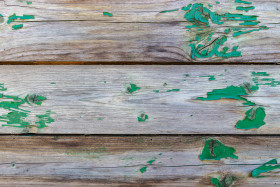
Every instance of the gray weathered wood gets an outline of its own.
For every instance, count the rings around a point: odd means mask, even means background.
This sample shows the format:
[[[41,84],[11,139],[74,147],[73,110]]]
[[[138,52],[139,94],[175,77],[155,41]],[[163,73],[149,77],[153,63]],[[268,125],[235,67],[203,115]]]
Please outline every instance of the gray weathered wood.
[[[184,12],[182,11],[161,14],[158,12],[182,7],[190,3],[200,3],[196,1],[191,1],[187,2],[183,0],[176,1],[168,0],[141,1],[131,0],[125,2],[108,0],[102,1],[91,0],[83,1],[74,1],[70,0],[60,1],[34,0],[31,5],[13,0],[8,0],[0,2],[1,12],[6,21],[0,25],[1,32],[0,61],[81,61],[120,62],[191,62],[189,42],[196,34],[187,32],[185,26],[190,24],[184,18]],[[279,0],[275,1],[270,1],[258,0],[253,2],[255,10],[245,13],[241,11],[235,10],[236,3],[233,1],[223,0],[220,5],[214,5],[212,10],[223,13],[227,12],[238,13],[243,13],[249,15],[257,15],[262,25],[267,25],[270,29],[248,34],[244,37],[238,37],[228,43],[230,48],[237,44],[242,52],[242,57],[232,58],[227,59],[215,58],[197,59],[197,61],[212,62],[279,62],[280,55],[279,50],[279,15],[278,11],[279,5]],[[35,16],[35,20],[25,20],[22,29],[18,30],[12,30],[11,26],[6,23],[7,17],[15,13],[18,15],[26,14]],[[222,32],[232,25],[216,25],[216,32]],[[103,11],[107,11],[113,13],[113,17],[107,17],[102,15]],[[206,6],[214,1],[202,1]]]
[[[125,137],[103,136],[96,137],[92,136],[86,137],[60,136],[56,137],[46,136],[21,137],[13,136],[1,136],[0,141],[0,175],[1,173],[0,182],[1,186],[8,186],[49,185],[62,186],[66,183],[72,186],[83,185],[96,186],[100,185],[117,186],[141,185],[148,186],[210,186],[210,177],[228,174],[237,177],[236,186],[278,186],[280,182],[279,175],[276,171],[267,174],[266,178],[254,178],[250,177],[251,171],[269,160],[279,157],[280,150],[279,141],[279,137],[246,137],[240,136],[233,137],[229,136],[211,137],[221,141],[224,145],[236,148],[237,159],[223,159],[219,161],[201,161],[198,157],[204,147],[205,139],[210,137],[202,136],[191,137],[185,136],[157,136]],[[147,167],[146,172],[140,173],[141,167]],[[151,165],[147,162],[151,160],[155,160]]]
[[[266,115],[265,120],[266,124],[257,129],[247,130],[238,129],[234,127],[238,121],[245,119],[245,112],[252,108],[251,106],[244,106],[242,101],[227,99],[208,101],[197,100],[196,97],[206,97],[206,94],[214,89],[222,89],[232,85],[239,86],[246,82],[252,83],[252,72],[266,72],[271,75],[263,78],[275,78],[276,82],[280,80],[278,66],[1,66],[0,73],[1,82],[7,90],[0,92],[7,95],[19,96],[23,98],[28,94],[38,94],[48,98],[39,106],[31,106],[24,104],[20,108],[32,111],[26,119],[30,121],[30,125],[35,125],[35,115],[44,114],[45,111],[50,110],[55,113],[51,115],[55,121],[51,123],[45,128],[37,129],[36,127],[24,128],[1,126],[0,133],[21,133],[28,132],[32,133],[63,134],[279,134],[280,90],[280,84],[273,87],[266,85],[260,85],[259,90],[244,97],[260,106],[265,108]],[[142,88],[132,93],[127,93],[126,87],[133,84]],[[150,117],[146,122],[138,122],[138,116],[144,112]],[[208,81],[207,75],[214,75],[216,79],[212,81]],[[0,115],[9,113],[9,110],[1,108]],[[180,89],[180,91],[166,92],[173,89]],[[156,94],[154,90],[160,90]],[[184,74],[189,74],[188,78]],[[1,121],[1,125],[6,124]]]

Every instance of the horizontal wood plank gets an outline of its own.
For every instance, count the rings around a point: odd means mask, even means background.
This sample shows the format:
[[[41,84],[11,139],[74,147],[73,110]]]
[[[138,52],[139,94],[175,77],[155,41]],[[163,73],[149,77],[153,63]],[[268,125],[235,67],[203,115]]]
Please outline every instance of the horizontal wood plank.
[[[229,38],[224,47],[239,46],[242,56],[226,59],[214,56],[210,58],[199,58],[193,59],[190,45],[195,39],[196,34],[204,31],[187,32],[185,26],[192,24],[184,18],[185,11],[180,11],[165,13],[159,12],[179,8],[193,2],[165,0],[143,1],[130,0],[125,2],[108,0],[102,1],[97,0],[75,1],[69,0],[59,1],[36,0],[27,6],[25,1],[21,2],[14,0],[5,0],[0,3],[1,13],[4,17],[4,22],[0,24],[1,36],[0,61],[67,61],[76,62],[80,61],[91,62],[185,62],[268,62],[279,62],[280,55],[279,50],[279,17],[278,10],[280,2],[259,0],[252,2],[256,9],[249,12],[240,11],[235,8],[239,4],[228,0],[224,0],[218,5],[209,0],[201,2],[206,6],[212,4],[211,10],[222,14],[228,12],[235,14],[256,15],[260,24],[268,27],[270,29]],[[224,30],[239,24],[233,21],[220,25],[211,24],[211,29],[214,33],[214,38],[223,35]],[[35,19],[17,21],[11,24],[7,24],[8,17],[13,14],[20,15],[34,15]],[[23,28],[18,30],[12,30],[13,24],[23,24]],[[112,12],[112,17],[104,16],[103,11]],[[258,26],[250,26],[251,29],[258,29]],[[239,25],[238,28],[245,28],[245,26]]]
[[[23,186],[34,185],[48,185],[63,186],[66,182],[71,186],[83,185],[84,186],[96,186],[100,185],[109,186],[131,186],[135,185],[150,186],[210,186],[210,179],[213,177],[220,177],[229,175],[236,177],[235,184],[238,186],[278,186],[280,182],[278,170],[269,173],[263,178],[254,178],[250,176],[253,170],[271,159],[278,158],[280,149],[279,142],[279,137],[265,137],[255,136],[251,137],[237,136],[233,137],[229,136],[210,137],[200,136],[142,136],[138,137],[107,136],[90,136],[86,137],[82,136],[42,136],[1,136],[0,139],[0,174],[1,172],[0,182],[1,186],[19,185]],[[215,139],[227,146],[232,147],[236,150],[237,159],[225,159],[210,161],[201,161],[198,157],[201,153],[207,138]],[[140,169],[147,166],[145,171]]]
[[[215,66],[1,66],[0,72],[1,78],[0,92],[2,96],[0,104],[0,133],[4,134],[17,133],[68,134],[279,134],[280,88],[279,66],[220,66]],[[231,98],[212,100],[202,100],[208,97],[206,93],[215,93],[217,89],[236,88],[245,88],[246,83],[253,85],[258,84],[259,90],[252,90],[240,95],[241,100]],[[256,120],[259,126],[255,126],[246,130],[245,126],[251,123],[249,119]],[[235,127],[239,121],[243,121],[243,127]],[[255,106],[249,106],[248,102],[255,103]]]

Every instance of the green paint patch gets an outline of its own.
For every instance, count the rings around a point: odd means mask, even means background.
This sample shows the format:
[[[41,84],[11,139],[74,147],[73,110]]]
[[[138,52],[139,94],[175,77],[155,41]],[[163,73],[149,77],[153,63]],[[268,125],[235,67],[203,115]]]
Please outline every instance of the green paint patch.
[[[108,12],[103,12],[103,15],[106,16],[113,17],[113,14]]]
[[[271,75],[266,72],[252,72],[252,76],[269,76]]]
[[[189,77],[191,75],[187,74],[184,74],[185,77]]]
[[[37,124],[37,128],[44,128],[48,126],[46,124],[48,123],[49,124],[55,121],[54,120],[50,115],[53,114],[55,114],[49,110],[45,112],[45,114],[40,115],[36,115],[37,119],[37,121],[35,123]]]
[[[53,84],[53,85],[57,83],[53,82],[49,83],[52,84]]]
[[[97,120],[101,121],[102,120],[104,119],[102,118],[97,118]]]
[[[15,14],[14,14],[8,17],[7,25],[8,24],[9,24],[16,21],[17,20],[25,20],[34,19],[36,18],[32,15],[28,15],[18,16]]]
[[[253,10],[256,8],[253,6],[244,7],[240,6],[238,6],[237,5],[236,10],[240,10],[248,12],[249,10]]]
[[[140,168],[140,172],[143,173],[145,173],[147,170],[147,166]]]
[[[154,158],[146,162],[149,163],[151,165],[158,159],[155,157]]]
[[[168,10],[162,11],[159,13],[165,13],[177,11],[180,9],[172,9],[174,10]]]
[[[23,28],[23,24],[16,24],[18,25],[13,25],[12,28],[13,30],[17,30]]]
[[[267,30],[268,28],[264,26],[262,26],[258,29],[254,29],[246,31],[241,31],[235,32],[233,33],[233,37],[235,37],[240,36],[240,35],[249,33],[262,30]]]
[[[32,4],[32,2],[30,1],[26,1],[27,6],[28,5]]]
[[[167,92],[179,92],[181,90],[179,89],[172,89],[170,90],[165,91]]]
[[[206,140],[206,142],[202,152],[199,156],[200,160],[219,160],[223,158],[227,158],[238,159],[238,155],[237,157],[234,153],[236,152],[234,148],[223,145],[220,141],[212,139],[208,139],[210,140]]]
[[[239,100],[242,101],[246,101],[242,104],[245,105],[252,105],[250,106],[257,105],[243,97],[249,95],[249,93],[253,92],[259,89],[259,87],[258,86],[254,86],[248,83],[246,83],[241,86],[229,86],[223,89],[215,89],[211,92],[208,92],[206,98],[201,97],[197,97],[198,100],[203,100],[201,101],[210,100],[231,99]]]
[[[207,80],[212,81],[216,79],[214,75],[208,75],[206,76],[199,76],[202,77],[208,77],[209,79]]]
[[[280,169],[280,165],[277,161],[277,159],[272,159],[261,166],[257,168],[252,171],[252,177],[258,178],[263,177],[265,177],[261,175],[265,173],[270,173],[272,171],[278,169],[276,170]]]
[[[213,184],[217,186],[218,187],[231,187],[233,185],[235,180],[236,180],[236,177],[234,176],[226,176],[221,179],[219,178],[211,178],[211,184]]]
[[[139,117],[138,115],[138,121],[141,122],[146,122],[144,121],[148,120],[148,115],[144,113],[141,113]]]
[[[235,3],[239,3],[248,4],[252,4],[252,2],[245,1],[241,0],[235,0]]]
[[[159,90],[153,90],[153,92],[158,93],[159,93]]]
[[[254,26],[259,24],[261,22],[257,21],[246,21],[242,23],[239,23],[239,25],[250,26]]]
[[[246,115],[246,117],[242,120],[238,121],[235,127],[238,129],[249,129],[258,128],[264,125],[266,125],[265,124],[264,120],[266,115],[265,113],[265,109],[263,107],[259,107],[257,108],[252,108],[245,113]]]
[[[127,91],[128,93],[132,93],[136,91],[141,89],[141,87],[138,87],[134,84],[130,84],[130,87],[127,87]]]

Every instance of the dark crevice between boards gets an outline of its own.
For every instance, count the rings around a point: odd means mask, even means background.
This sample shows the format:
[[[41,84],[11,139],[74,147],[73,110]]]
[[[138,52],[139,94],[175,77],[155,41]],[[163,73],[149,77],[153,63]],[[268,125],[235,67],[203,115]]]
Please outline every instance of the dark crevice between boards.
[[[264,66],[273,65],[280,65],[280,61],[278,62],[182,62],[174,62],[168,61],[164,62],[146,61],[129,61],[125,62],[121,61],[114,61],[116,62],[108,61],[103,62],[97,61],[83,61],[85,62],[79,61],[0,61],[0,65],[194,65],[198,66],[203,65],[266,65]]]
[[[182,138],[189,137],[187,138],[194,137],[205,137],[209,138],[224,137],[231,137],[235,138],[242,137],[280,137],[280,134],[73,134],[75,133],[69,134],[62,134],[54,133],[50,134],[40,133],[13,133],[1,133],[0,136],[4,137],[7,136],[36,136],[51,137],[55,136],[66,137],[164,137],[162,136],[169,137],[184,137]]]

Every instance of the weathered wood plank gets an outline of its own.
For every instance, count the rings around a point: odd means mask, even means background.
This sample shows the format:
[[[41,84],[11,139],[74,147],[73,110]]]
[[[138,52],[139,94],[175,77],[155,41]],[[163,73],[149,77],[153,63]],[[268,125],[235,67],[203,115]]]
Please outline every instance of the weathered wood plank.
[[[280,150],[279,141],[279,137],[262,137],[258,136],[248,137],[239,136],[233,137],[229,136],[211,137],[236,150],[237,159],[224,158],[220,160],[210,161],[201,161],[198,157],[201,153],[207,137],[201,136],[189,137],[191,136],[142,136],[138,137],[104,136],[92,136],[84,137],[60,136],[56,137],[46,136],[19,137],[7,136],[1,136],[0,141],[0,175],[1,173],[0,182],[1,186],[7,186],[12,184],[26,186],[31,185],[63,185],[66,181],[70,186],[83,185],[130,186],[134,185],[155,186],[210,186],[210,178],[220,176],[231,175],[236,177],[235,184],[238,186],[278,186],[280,182],[279,174],[277,170],[267,173],[267,177],[261,178],[253,178],[250,173],[257,167],[270,160],[279,157]],[[142,167],[147,167],[145,171],[140,171]]]
[[[162,11],[179,8],[193,2],[165,0],[143,1],[130,0],[125,2],[119,1],[98,1],[94,0],[78,1],[67,0],[63,1],[55,1],[37,0],[28,5],[24,2],[19,2],[15,0],[9,0],[0,2],[4,23],[0,24],[1,34],[0,38],[1,42],[0,61],[85,61],[114,62],[190,62],[194,61],[215,62],[278,62],[280,57],[279,48],[279,17],[278,10],[280,1],[254,1],[253,5],[257,8],[247,13],[234,8],[239,4],[226,0],[217,5],[213,5],[210,9],[221,14],[227,12],[258,16],[261,25],[267,26],[270,30],[263,30],[236,37],[229,37],[224,47],[229,47],[230,51],[232,47],[239,46],[242,56],[226,59],[214,56],[210,58],[199,58],[193,59],[190,44],[196,41],[196,33],[213,32],[213,39],[225,35],[223,30],[237,26],[240,22],[231,21],[221,25],[212,25],[208,30],[187,32],[185,26],[193,24],[184,19],[184,11],[158,13]],[[12,24],[6,24],[8,17],[15,13],[20,16],[24,14],[34,15],[35,19],[23,21],[23,28],[18,30],[12,30]],[[103,16],[102,11],[107,11],[113,13],[113,17]],[[204,5],[213,4],[213,1],[203,1]],[[250,26],[251,29],[258,29],[258,26]],[[245,28],[246,26],[239,25],[238,28]]]
[[[0,118],[1,124],[0,133],[23,133],[72,134],[279,134],[280,88],[279,66],[1,66],[0,72],[1,78],[0,85],[2,97],[0,104]],[[226,99],[210,100],[204,100],[209,92],[214,92],[213,97],[219,97],[217,89],[233,88],[233,91],[224,91]],[[260,84],[257,90],[245,86],[246,81],[252,85]],[[236,90],[243,88],[244,92],[235,94]],[[240,120],[243,124],[239,124],[238,128],[234,128]],[[248,105],[254,103],[255,107]]]

